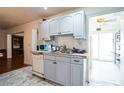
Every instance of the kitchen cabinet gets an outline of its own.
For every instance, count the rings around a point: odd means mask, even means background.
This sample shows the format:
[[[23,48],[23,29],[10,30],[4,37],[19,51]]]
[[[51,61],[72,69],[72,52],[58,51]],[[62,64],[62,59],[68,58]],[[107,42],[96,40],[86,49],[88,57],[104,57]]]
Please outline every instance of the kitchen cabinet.
[[[60,18],[59,23],[59,25],[60,29],[59,27],[60,31],[59,34],[73,34],[73,15],[71,14],[67,14],[69,15],[66,15]]]
[[[44,68],[45,74],[45,78],[52,81],[56,81],[56,62],[51,60],[44,60]]]
[[[38,40],[42,40],[43,36],[43,34],[44,34],[42,30],[43,26],[41,22],[38,24],[38,30],[37,37],[38,35]],[[33,34],[32,33],[32,35],[33,35]]]
[[[85,27],[86,21],[84,10],[80,10],[80,11],[73,13],[69,14],[59,17],[53,18],[43,22],[40,26],[40,29],[39,36],[42,41],[42,39],[49,40],[50,40],[50,36],[57,35],[72,34],[73,34],[74,38],[77,39],[86,39],[86,31]]]
[[[83,65],[71,64],[71,85],[74,86],[79,86],[83,85]]]
[[[59,23],[58,19],[53,19],[49,20],[49,25],[50,35],[58,35],[59,29]]]
[[[44,37],[45,40],[50,40],[50,39],[49,26],[49,22],[48,21],[44,21],[43,23],[43,27]]]
[[[85,84],[86,80],[86,76],[85,74],[87,73],[85,69],[88,67],[83,65],[87,63],[88,62],[84,61],[83,57],[78,57],[80,56],[73,57],[70,55],[57,55],[53,54],[53,56],[48,54],[49,55],[45,54],[44,57],[45,78],[49,80],[53,81],[62,85],[70,86],[68,85],[77,86],[81,86]]]
[[[56,60],[57,63],[56,68],[56,82],[57,82],[63,85],[70,85],[70,63],[62,61],[61,61]],[[59,59],[61,60],[61,58]],[[69,57],[69,59],[70,59],[70,58]],[[65,61],[66,61],[66,60],[65,59]]]
[[[47,21],[43,21],[43,22],[39,24],[39,32],[38,35],[39,33],[38,37],[39,35],[39,40],[50,40],[49,25],[49,22]]]
[[[85,14],[83,10],[82,11],[76,12],[73,14],[73,20],[74,26],[73,24],[74,29],[73,34],[75,39],[82,39],[80,38],[85,39],[86,39],[86,35],[85,26],[86,22],[85,24]]]
[[[83,80],[83,74],[87,72],[84,72],[83,69],[83,59],[75,58],[71,58],[71,85],[74,86],[79,86],[83,85],[84,80],[83,82],[84,78]]]

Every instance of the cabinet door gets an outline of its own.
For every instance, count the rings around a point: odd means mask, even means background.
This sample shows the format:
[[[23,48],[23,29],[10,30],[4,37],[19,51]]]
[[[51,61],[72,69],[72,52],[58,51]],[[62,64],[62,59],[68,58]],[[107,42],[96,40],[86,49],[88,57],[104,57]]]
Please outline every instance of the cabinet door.
[[[49,24],[48,21],[45,21],[39,24],[39,28],[38,35],[39,33],[38,37],[39,35],[39,40],[44,40],[42,39],[46,40],[50,40],[49,28]]]
[[[43,22],[43,32],[44,34],[43,35],[45,40],[50,40],[50,38],[49,27],[49,23],[50,22],[47,21]]]
[[[86,38],[85,27],[85,16],[84,11],[81,11],[74,13],[73,17],[74,27],[74,37],[77,39],[81,38],[85,39]]]
[[[83,65],[71,64],[71,85],[74,86],[79,86],[83,85]]]
[[[72,34],[73,32],[73,18],[72,14],[64,16],[60,19],[60,33],[63,34]]]
[[[38,26],[38,40],[42,40],[44,38],[43,33],[44,35],[43,30],[43,23],[39,23]]]
[[[63,85],[70,85],[70,63],[62,62],[57,62],[56,75],[56,82],[57,82]]]
[[[44,60],[44,66],[45,78],[49,79],[47,80],[55,81],[56,79],[56,65],[54,61],[46,60]]]
[[[57,35],[59,30],[59,24],[57,19],[53,19],[49,21],[50,34],[51,35]]]

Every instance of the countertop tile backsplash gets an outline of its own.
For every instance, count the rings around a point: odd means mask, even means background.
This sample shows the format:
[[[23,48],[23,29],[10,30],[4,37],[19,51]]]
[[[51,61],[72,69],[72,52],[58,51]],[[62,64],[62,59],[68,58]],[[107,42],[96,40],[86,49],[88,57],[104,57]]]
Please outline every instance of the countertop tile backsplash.
[[[50,41],[46,42],[47,43],[57,45],[59,46],[66,45],[67,48],[71,48],[75,47],[76,48],[83,49],[87,50],[88,49],[87,46],[87,40],[81,39],[80,40],[74,39],[73,35],[64,35],[60,36],[54,36],[54,39]]]

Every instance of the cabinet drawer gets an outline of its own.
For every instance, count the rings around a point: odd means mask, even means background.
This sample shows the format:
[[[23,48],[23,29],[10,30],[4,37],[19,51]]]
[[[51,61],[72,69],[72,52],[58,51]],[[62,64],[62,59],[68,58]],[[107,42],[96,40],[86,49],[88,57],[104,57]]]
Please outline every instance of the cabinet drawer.
[[[55,60],[55,56],[49,55],[44,55],[44,60]]]
[[[56,56],[56,61],[59,62],[70,62],[71,61],[69,57],[59,56],[57,58]]]
[[[71,63],[76,64],[83,64],[83,59],[71,58]]]

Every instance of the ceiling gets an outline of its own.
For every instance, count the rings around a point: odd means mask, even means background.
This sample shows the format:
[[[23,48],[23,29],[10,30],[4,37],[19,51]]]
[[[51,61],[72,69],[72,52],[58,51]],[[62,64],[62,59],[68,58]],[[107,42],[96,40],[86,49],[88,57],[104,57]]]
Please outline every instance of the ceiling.
[[[45,17],[54,16],[52,15],[58,14],[62,12],[63,12],[70,10],[75,8],[73,7],[48,7],[47,11],[46,9],[45,11],[43,7],[33,7],[35,8],[31,7],[26,8],[22,7],[24,8],[19,7],[21,8],[11,7],[12,8],[6,7],[8,8],[0,8],[0,28],[2,29],[6,29],[19,25],[32,21],[38,19]]]

